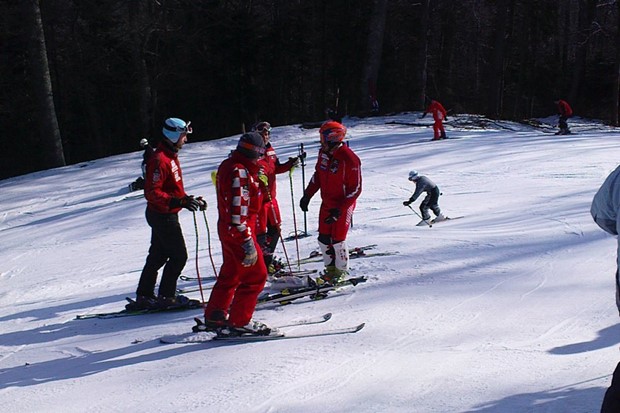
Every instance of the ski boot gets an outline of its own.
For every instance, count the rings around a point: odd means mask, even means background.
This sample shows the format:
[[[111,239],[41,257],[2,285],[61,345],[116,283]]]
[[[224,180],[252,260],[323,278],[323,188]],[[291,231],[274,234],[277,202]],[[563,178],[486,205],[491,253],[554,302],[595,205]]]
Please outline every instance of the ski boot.
[[[324,271],[317,280],[318,285],[326,284],[335,285],[339,283],[344,281],[347,275],[347,272],[339,269],[334,266],[326,266]]]
[[[220,328],[216,331],[218,337],[225,338],[235,337],[250,336],[267,336],[276,331],[276,330],[269,327],[264,323],[252,320],[248,324],[240,327],[228,325]]]

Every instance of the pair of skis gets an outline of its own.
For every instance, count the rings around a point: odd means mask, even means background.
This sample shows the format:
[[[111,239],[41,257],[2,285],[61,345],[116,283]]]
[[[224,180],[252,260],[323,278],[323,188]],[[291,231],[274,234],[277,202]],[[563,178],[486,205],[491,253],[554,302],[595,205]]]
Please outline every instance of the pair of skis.
[[[332,313],[327,313],[318,317],[300,320],[274,327],[272,331],[269,335],[252,335],[228,336],[219,336],[212,332],[185,333],[174,335],[163,336],[158,340],[162,343],[167,344],[194,344],[207,343],[213,341],[244,342],[256,342],[303,338],[357,333],[364,328],[365,322],[354,326],[316,331],[286,332],[287,328],[321,324],[325,323],[332,318]]]
[[[160,308],[154,308],[134,310],[129,310],[125,309],[120,311],[110,312],[106,312],[83,314],[78,314],[75,318],[76,320],[95,319],[95,318],[100,319],[117,318],[122,317],[143,315],[155,313],[168,312],[178,312],[182,311],[202,308],[202,304],[196,300],[191,300],[189,305],[176,307]],[[126,297],[126,300],[131,304],[136,302],[133,299]]]
[[[287,276],[303,277],[319,272],[315,269],[310,270],[303,270],[288,272],[290,271],[281,270],[271,275],[275,279]],[[190,286],[192,287],[177,288],[177,294],[184,294],[189,293],[196,292],[200,290],[200,286]],[[187,281],[195,281],[199,279],[196,277],[181,276],[180,279]],[[204,277],[200,280],[204,282],[215,281],[217,277]],[[203,290],[211,289],[213,285],[203,286]]]
[[[354,277],[335,284],[326,284],[304,287],[285,289],[277,293],[267,294],[260,296],[257,301],[257,307],[272,304],[285,305],[302,298],[308,297],[314,300],[325,298],[329,292],[334,291],[347,286],[355,286],[366,281],[366,277]],[[95,319],[104,319],[143,315],[155,313],[168,312],[175,312],[203,308],[199,302],[198,304],[189,306],[168,308],[160,308],[137,310],[125,310],[113,312],[106,312],[83,314],[76,315],[76,320]],[[133,302],[131,298],[127,297],[127,302]]]

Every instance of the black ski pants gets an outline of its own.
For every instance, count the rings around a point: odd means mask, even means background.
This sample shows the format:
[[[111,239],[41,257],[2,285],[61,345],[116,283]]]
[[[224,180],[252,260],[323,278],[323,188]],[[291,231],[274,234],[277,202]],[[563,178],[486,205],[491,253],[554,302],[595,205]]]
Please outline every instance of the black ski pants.
[[[616,413],[620,412],[620,362],[616,368],[613,374],[612,381],[610,386],[607,390],[605,394],[601,409],[601,413]]]
[[[145,265],[142,271],[136,295],[153,296],[159,268],[165,265],[162,276],[159,289],[159,296],[175,297],[178,278],[187,261],[188,257],[186,246],[177,214],[162,214],[147,208],[145,213],[147,222],[151,229],[151,243]]]
[[[438,204],[438,200],[440,195],[440,190],[437,186],[430,190],[425,198],[421,203],[419,208],[421,212],[423,220],[430,220],[430,215],[428,211],[430,208],[437,217],[441,212]]]

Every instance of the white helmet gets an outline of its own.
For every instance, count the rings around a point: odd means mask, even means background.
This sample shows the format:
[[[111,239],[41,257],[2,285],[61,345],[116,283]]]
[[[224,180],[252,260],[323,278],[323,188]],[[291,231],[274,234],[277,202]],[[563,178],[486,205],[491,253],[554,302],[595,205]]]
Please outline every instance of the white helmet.
[[[420,174],[417,171],[413,170],[412,169],[409,173],[408,179],[411,180],[415,179]]]

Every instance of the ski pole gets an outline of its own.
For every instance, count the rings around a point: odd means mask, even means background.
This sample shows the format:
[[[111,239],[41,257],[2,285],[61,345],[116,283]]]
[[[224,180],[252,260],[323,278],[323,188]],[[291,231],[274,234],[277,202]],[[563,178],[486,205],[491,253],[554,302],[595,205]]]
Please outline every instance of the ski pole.
[[[302,180],[302,187],[305,191],[306,186],[305,183],[305,157],[302,155],[306,152],[304,152],[304,144],[300,143],[299,151],[298,152],[301,158]],[[307,225],[307,212],[303,210],[304,216],[304,236],[308,236]]]
[[[192,211],[195,233],[196,242],[195,253],[195,261],[196,273],[198,281],[199,289],[201,297],[201,302],[203,307],[206,307],[206,304],[203,291],[201,278],[199,268],[199,262],[198,258],[199,254],[199,235],[197,222],[196,215],[195,211]]]
[[[293,184],[292,173],[294,168],[289,169],[289,177],[291,194],[292,204],[292,208],[295,239],[297,254],[297,262],[298,270],[300,270],[300,264],[301,266],[300,258],[300,254],[298,238],[296,217],[295,208],[295,201],[293,188]]]
[[[207,232],[208,253],[209,255],[210,261],[212,265],[212,268],[214,272],[214,275],[217,279],[217,272],[216,267],[214,263],[212,252],[210,235],[210,231],[206,214],[206,211],[203,210],[203,216]]]
[[[268,200],[270,204],[270,208],[272,213],[274,222],[278,225],[280,224],[278,221],[276,211],[273,205],[273,200],[270,192],[268,186],[268,179],[266,175],[261,172],[259,174],[259,179],[264,185]],[[279,238],[284,252],[286,263],[289,268],[289,272],[292,273],[292,269],[290,263],[284,240],[281,232],[281,228],[279,226],[278,231]]]
[[[426,220],[419,214],[409,205],[407,206],[421,219],[430,227],[432,227],[432,224],[427,220]]]

